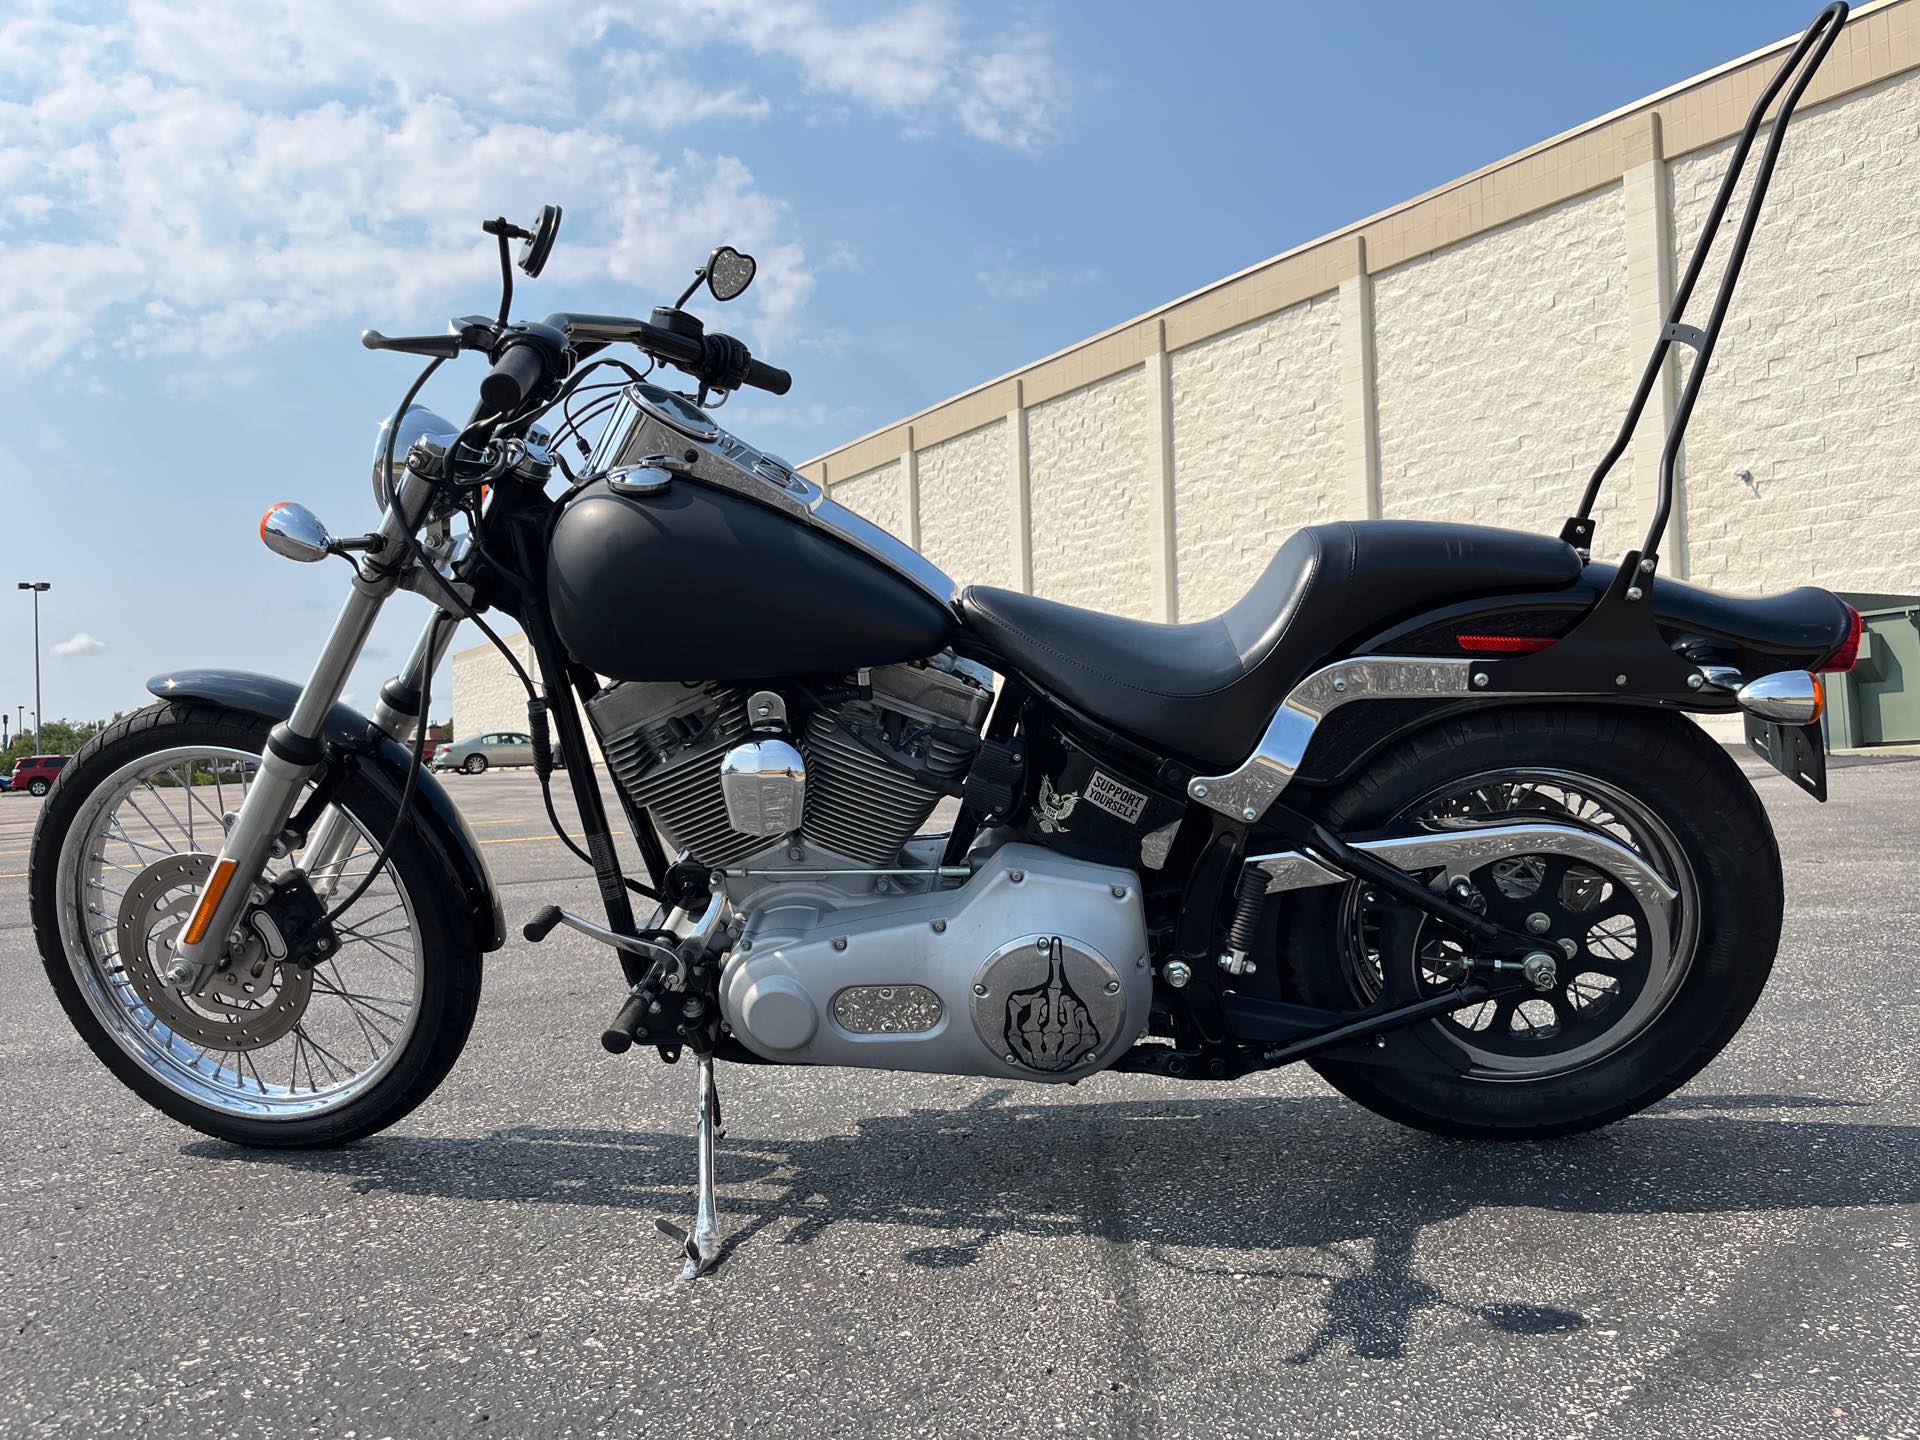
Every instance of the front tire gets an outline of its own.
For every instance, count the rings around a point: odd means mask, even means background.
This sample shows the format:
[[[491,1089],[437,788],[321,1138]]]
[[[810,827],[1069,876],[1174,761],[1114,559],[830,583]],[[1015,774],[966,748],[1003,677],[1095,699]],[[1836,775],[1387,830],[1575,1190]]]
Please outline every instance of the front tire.
[[[1781,929],[1783,890],[1777,846],[1764,807],[1727,752],[1682,715],[1620,708],[1567,706],[1479,711],[1421,733],[1374,762],[1326,803],[1321,817],[1335,832],[1408,827],[1437,812],[1471,824],[1478,814],[1589,825],[1636,850],[1678,893],[1657,994],[1651,976],[1634,972],[1632,948],[1600,932],[1573,941],[1567,972],[1595,966],[1589,999],[1574,997],[1572,979],[1530,1030],[1519,1019],[1527,1000],[1511,999],[1489,1021],[1467,1010],[1428,1023],[1420,1042],[1447,1059],[1451,1074],[1330,1060],[1311,1062],[1344,1095],[1389,1119],[1445,1136],[1540,1139],[1594,1129],[1653,1104],[1693,1077],[1731,1040],[1756,1002],[1770,972]],[[1435,971],[1435,932],[1390,956],[1367,951],[1362,887],[1350,884],[1303,892],[1283,914],[1278,967],[1289,998],[1340,1010],[1369,1002],[1370,971],[1392,963]],[[1607,1030],[1605,981],[1614,985],[1615,1025]],[[1510,873],[1473,882],[1524,885],[1526,876]],[[1597,957],[1610,945],[1627,958],[1612,966]]]
[[[29,884],[31,923],[49,980],[75,1029],[117,1078],[156,1109],[206,1134],[249,1146],[304,1148],[344,1144],[386,1128],[422,1103],[448,1073],[472,1028],[481,982],[481,951],[419,832],[405,827],[366,894],[340,919],[338,953],[303,970],[259,959],[245,995],[219,978],[202,996],[187,996],[163,982],[166,927],[185,915],[195,874],[203,873],[223,841],[222,813],[238,806],[271,726],[259,716],[210,705],[160,703],[111,725],[69,762],[57,795],[42,810],[34,833]],[[354,826],[337,891],[341,897],[367,869],[396,818],[384,793],[352,773],[339,777],[333,799]],[[121,954],[130,923],[152,938]]]

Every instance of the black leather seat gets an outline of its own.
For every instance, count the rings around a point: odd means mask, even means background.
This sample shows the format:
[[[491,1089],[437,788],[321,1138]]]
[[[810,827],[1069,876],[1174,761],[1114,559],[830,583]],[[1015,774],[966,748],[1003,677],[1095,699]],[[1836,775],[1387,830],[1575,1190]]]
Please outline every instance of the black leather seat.
[[[1020,674],[1073,706],[1166,753],[1221,770],[1246,759],[1278,704],[1295,683],[1347,644],[1419,611],[1453,600],[1502,593],[1555,590],[1578,582],[1583,568],[1575,551],[1555,537],[1483,527],[1418,521],[1336,522],[1303,529],[1286,541],[1249,592],[1224,614],[1198,623],[1169,625],[1118,618],[1007,590],[977,586],[966,588],[960,602],[964,620]]]

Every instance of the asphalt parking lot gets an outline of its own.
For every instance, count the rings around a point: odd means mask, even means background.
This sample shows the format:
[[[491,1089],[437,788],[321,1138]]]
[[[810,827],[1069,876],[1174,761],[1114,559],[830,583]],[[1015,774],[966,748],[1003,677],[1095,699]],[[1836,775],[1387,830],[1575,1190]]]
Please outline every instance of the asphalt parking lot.
[[[693,1071],[601,1052],[596,1039],[619,995],[609,958],[571,932],[493,956],[472,1045],[436,1098],[387,1135],[335,1152],[264,1156],[202,1138],[146,1109],[102,1070],[58,1012],[25,928],[25,849],[38,801],[0,795],[0,1297],[0,1431],[16,1435],[1036,1435],[1909,1436],[1920,1434],[1920,940],[1920,758],[1838,761],[1828,807],[1761,777],[1787,861],[1788,933],[1772,985],[1744,1034],[1693,1086],[1646,1115],[1583,1139],[1513,1147],[1444,1142],[1392,1127],[1338,1098],[1302,1067],[1214,1089],[1118,1075],[1058,1089],[891,1074],[721,1067],[729,1132],[720,1149],[722,1223],[738,1242],[717,1275],[684,1287],[651,1222],[691,1206]],[[519,773],[449,780],[488,849],[515,925],[548,900],[590,911],[593,885],[539,823],[531,778]]]

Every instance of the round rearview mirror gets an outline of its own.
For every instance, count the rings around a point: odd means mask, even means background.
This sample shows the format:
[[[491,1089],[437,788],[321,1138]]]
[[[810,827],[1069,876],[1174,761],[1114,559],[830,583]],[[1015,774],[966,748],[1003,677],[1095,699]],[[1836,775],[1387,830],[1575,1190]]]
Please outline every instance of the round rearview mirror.
[[[518,266],[530,277],[538,277],[547,261],[556,238],[562,216],[562,208],[556,205],[545,204],[530,236],[524,240],[516,259]]]
[[[707,286],[715,299],[722,302],[729,301],[744,293],[754,278],[757,266],[753,256],[739,252],[730,246],[722,246],[712,253],[706,271]]]

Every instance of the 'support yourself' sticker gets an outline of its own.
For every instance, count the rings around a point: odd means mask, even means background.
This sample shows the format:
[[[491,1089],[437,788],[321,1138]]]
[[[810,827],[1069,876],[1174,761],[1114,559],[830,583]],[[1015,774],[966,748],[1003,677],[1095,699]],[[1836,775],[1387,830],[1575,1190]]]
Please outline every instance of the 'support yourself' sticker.
[[[1102,772],[1094,770],[1084,791],[1084,797],[1087,802],[1127,823],[1138,821],[1150,798],[1145,793],[1132,789]]]

